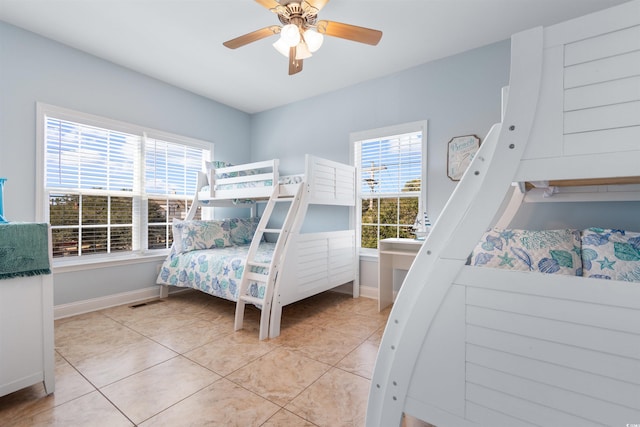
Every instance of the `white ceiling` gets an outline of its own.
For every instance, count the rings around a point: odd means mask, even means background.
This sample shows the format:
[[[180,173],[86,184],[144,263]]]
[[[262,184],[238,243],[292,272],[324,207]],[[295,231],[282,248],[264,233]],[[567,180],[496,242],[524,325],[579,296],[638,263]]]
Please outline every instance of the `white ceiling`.
[[[253,0],[0,0],[0,19],[123,66],[249,113],[255,113],[386,75],[436,59],[509,38],[513,33],[539,25],[549,25],[622,3],[627,0],[331,0],[320,13],[318,18],[383,30],[382,41],[376,47],[327,36],[321,49],[304,62],[304,71],[291,77],[287,74],[287,60],[271,47],[277,35],[234,50],[226,49],[221,42],[263,27],[280,24],[276,16]]]

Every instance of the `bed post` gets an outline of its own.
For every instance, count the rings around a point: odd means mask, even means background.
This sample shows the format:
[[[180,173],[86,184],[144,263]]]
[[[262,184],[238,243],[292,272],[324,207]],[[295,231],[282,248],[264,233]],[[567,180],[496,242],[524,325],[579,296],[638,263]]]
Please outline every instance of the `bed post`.
[[[168,296],[169,290],[169,286],[167,285],[160,285],[160,289],[159,298],[167,298]]]

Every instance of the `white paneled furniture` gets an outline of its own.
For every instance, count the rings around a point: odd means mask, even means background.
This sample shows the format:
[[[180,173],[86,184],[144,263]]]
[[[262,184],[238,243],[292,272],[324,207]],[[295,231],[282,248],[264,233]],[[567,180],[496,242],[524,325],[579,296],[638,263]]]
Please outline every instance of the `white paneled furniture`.
[[[393,292],[395,287],[394,278],[394,272],[396,269],[408,271],[424,241],[412,239],[396,238],[380,239],[378,246],[379,263],[378,280],[378,309],[381,311],[394,302],[394,298]]]
[[[55,388],[54,369],[53,285],[53,274],[39,274],[30,276],[9,278],[0,280],[0,397],[43,381],[47,395],[53,393]],[[44,241],[48,242],[48,248],[31,248],[32,251],[44,250],[51,266],[50,235],[48,231]],[[7,242],[0,231],[0,248]],[[8,255],[5,252],[4,261]]]
[[[510,78],[502,122],[494,125],[431,230],[408,273],[392,309],[381,343],[371,382],[366,426],[399,426],[404,413],[440,427],[499,426],[626,426],[640,424],[640,284],[618,280],[483,268],[465,265],[470,253],[501,212],[513,182],[526,191],[526,183],[547,181],[552,185],[592,186],[590,200],[602,201],[600,187],[627,182],[633,187],[640,177],[640,0],[636,0],[546,28],[535,28],[512,36]],[[638,200],[631,190],[616,193],[615,199]],[[513,216],[517,203],[510,203],[507,216]],[[567,200],[551,194],[547,202]],[[518,203],[527,197],[515,197]]]

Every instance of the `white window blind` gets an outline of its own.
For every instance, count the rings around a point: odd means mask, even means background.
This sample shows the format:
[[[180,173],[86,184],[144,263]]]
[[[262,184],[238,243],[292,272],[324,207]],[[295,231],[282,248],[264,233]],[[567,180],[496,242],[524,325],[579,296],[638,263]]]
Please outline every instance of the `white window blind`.
[[[62,120],[46,117],[46,151],[45,162],[46,166],[45,187],[49,189],[64,189],[77,191],[86,190],[93,190],[133,192],[135,179],[134,174],[136,157],[140,140],[138,136]]]
[[[153,138],[145,137],[145,192],[150,195],[154,194],[167,195],[193,196],[196,188],[197,172],[203,170],[202,149],[169,142]]]
[[[422,167],[422,136],[420,132],[397,135],[360,142],[360,156],[362,180],[362,194],[397,194],[410,192],[418,194],[420,190]]]

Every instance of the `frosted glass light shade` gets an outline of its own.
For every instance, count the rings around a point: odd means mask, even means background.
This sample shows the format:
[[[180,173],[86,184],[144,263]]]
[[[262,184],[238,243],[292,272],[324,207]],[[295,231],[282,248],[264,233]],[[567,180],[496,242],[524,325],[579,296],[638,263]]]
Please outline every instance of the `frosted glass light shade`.
[[[281,31],[281,35],[280,39],[285,43],[286,43],[288,47],[292,47],[298,45],[300,41],[300,31],[296,25],[292,24],[289,24],[282,27]]]
[[[311,52],[310,52],[305,43],[301,42],[296,47],[296,57],[295,59],[299,60],[306,59],[312,56]],[[273,42],[273,47],[280,53],[284,56],[288,58],[289,56],[290,47],[280,39],[274,43]]]
[[[316,52],[321,46],[323,42],[323,35],[312,29],[307,29],[304,33],[303,37],[307,45],[308,49],[311,53]]]
[[[282,38],[279,38],[274,44],[273,42],[273,47],[284,56],[288,58],[289,56],[289,51],[290,47],[284,42]]]
[[[301,60],[306,59],[311,57],[312,55],[307,46],[304,42],[302,42],[297,45],[296,50],[296,60]]]

